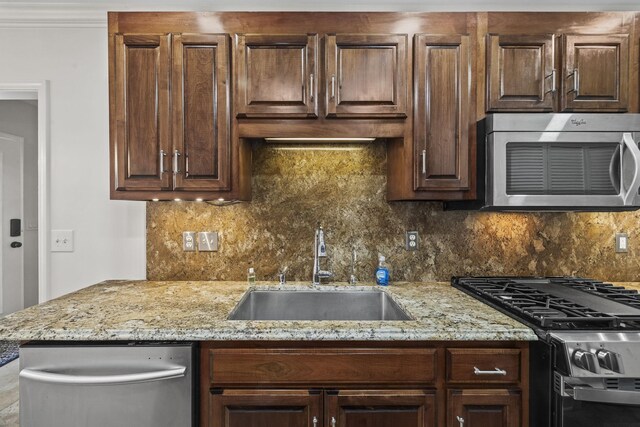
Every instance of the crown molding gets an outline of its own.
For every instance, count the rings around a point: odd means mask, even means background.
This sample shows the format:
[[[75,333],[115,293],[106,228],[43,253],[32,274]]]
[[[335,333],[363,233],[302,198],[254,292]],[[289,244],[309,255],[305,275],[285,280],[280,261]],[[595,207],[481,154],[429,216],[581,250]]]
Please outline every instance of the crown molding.
[[[278,11],[325,11],[348,12],[381,11],[414,12],[445,11],[454,12],[465,11],[631,11],[640,9],[636,0],[539,0],[533,4],[527,0],[451,0],[444,2],[437,0],[402,0],[398,1],[378,0],[351,0],[348,4],[341,0],[326,0],[320,4],[315,0],[280,0],[276,2],[268,2],[264,0],[179,0],[134,0],[127,2],[100,0],[68,2],[43,1],[37,2],[25,2],[14,0],[0,0],[0,28],[53,28],[66,27],[89,28],[107,28],[107,11]]]

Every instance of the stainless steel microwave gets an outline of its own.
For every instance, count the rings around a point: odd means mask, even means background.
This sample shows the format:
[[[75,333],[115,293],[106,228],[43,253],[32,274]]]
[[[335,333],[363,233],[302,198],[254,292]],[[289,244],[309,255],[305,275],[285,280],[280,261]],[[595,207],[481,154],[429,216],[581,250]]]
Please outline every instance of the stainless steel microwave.
[[[640,114],[495,114],[487,116],[479,131],[485,135],[484,141],[479,141],[478,162],[478,201],[446,203],[446,209],[517,210],[521,211],[554,210],[560,211],[569,210],[598,211],[633,210],[640,208],[640,148]]]

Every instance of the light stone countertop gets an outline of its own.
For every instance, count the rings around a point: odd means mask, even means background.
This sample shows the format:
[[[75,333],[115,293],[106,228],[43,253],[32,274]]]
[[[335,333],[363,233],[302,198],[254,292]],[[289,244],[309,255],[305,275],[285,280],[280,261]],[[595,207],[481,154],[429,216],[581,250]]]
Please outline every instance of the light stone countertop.
[[[384,289],[415,320],[407,321],[252,321],[226,320],[229,314],[250,287],[244,282],[174,281],[106,281],[95,285],[7,316],[0,320],[0,340],[141,340],[164,341],[249,340],[337,341],[384,340],[410,341],[485,340],[535,340],[536,336],[531,329],[454,288],[448,283],[395,283]],[[272,283],[258,282],[254,289],[315,289],[310,284],[295,283],[280,286]],[[324,290],[370,290],[373,286],[328,285],[319,287]]]

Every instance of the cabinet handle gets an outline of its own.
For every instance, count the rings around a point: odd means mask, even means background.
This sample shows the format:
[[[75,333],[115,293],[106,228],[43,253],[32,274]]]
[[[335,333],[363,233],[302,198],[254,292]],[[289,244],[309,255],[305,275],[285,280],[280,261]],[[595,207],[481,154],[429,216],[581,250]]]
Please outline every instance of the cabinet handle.
[[[496,367],[495,370],[487,370],[489,371],[481,370],[474,366],[474,374],[477,375],[503,375],[503,376],[507,374],[507,371],[505,370],[500,369]]]
[[[314,74],[310,74],[309,93],[311,103],[312,102],[314,101]]]
[[[314,416],[312,420],[313,426],[313,427],[317,427],[318,423],[318,421],[317,417]]]
[[[331,80],[331,99],[334,99],[335,97],[335,75],[332,75]]]
[[[546,91],[545,94],[550,93],[554,93],[557,91],[556,86],[557,83],[556,78],[556,70],[554,69],[548,77],[546,78],[551,77],[551,86],[550,90]]]
[[[575,92],[575,97],[579,97],[579,72],[577,68],[573,68],[573,73],[569,75],[574,77],[573,78],[573,86],[572,90],[568,91],[567,93]]]
[[[178,174],[180,172],[179,167],[179,156],[181,155],[179,151],[176,149],[174,150],[173,163],[173,170],[174,174]]]
[[[426,175],[426,149],[424,150],[422,150],[421,156],[422,174],[425,175]]]
[[[464,427],[465,420],[463,420],[465,419],[459,416],[456,416],[456,418],[459,423],[459,427]]]
[[[336,427],[336,419],[335,417],[331,417],[331,427]]]
[[[160,175],[163,175],[165,171],[164,170],[164,160],[166,156],[166,154],[164,150],[160,150],[159,155],[159,169]]]
[[[185,158],[185,177],[188,177],[189,175],[189,158],[188,153],[186,153],[184,154]]]

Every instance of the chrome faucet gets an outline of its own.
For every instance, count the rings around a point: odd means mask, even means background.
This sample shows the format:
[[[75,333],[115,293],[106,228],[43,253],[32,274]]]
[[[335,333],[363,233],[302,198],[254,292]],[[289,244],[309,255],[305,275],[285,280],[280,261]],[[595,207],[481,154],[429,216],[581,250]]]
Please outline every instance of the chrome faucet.
[[[321,269],[320,262],[320,258],[326,258],[327,256],[326,246],[324,236],[324,232],[322,226],[318,226],[320,227],[315,231],[314,248],[314,262],[313,271],[312,284],[316,285],[320,284],[322,279],[329,279],[333,277],[333,275],[330,271]]]

